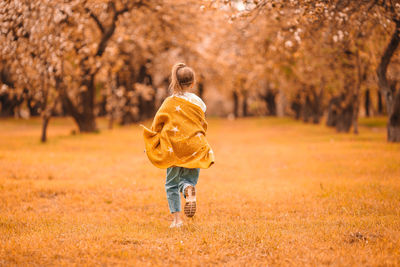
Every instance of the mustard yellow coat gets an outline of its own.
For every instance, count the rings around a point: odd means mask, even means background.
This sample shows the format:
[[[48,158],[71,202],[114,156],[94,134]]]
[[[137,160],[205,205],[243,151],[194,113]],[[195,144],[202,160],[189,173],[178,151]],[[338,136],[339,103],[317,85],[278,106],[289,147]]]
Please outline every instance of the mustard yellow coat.
[[[165,169],[174,166],[189,168],[209,168],[214,162],[214,154],[205,137],[208,124],[205,119],[205,115],[200,107],[184,99],[170,95],[163,103],[156,114],[150,130],[141,124],[144,129],[144,138],[146,153],[149,159],[156,167]]]

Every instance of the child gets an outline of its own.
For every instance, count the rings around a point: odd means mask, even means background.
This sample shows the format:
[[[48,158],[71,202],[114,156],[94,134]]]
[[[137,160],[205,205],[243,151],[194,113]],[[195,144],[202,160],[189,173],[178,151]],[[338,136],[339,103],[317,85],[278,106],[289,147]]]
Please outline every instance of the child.
[[[182,63],[178,63],[173,66],[171,76],[171,82],[169,88],[173,94],[165,99],[154,118],[151,129],[148,129],[142,125],[144,129],[144,136],[146,152],[149,159],[156,167],[163,168],[167,168],[166,182],[165,185],[170,212],[173,216],[173,221],[170,228],[179,227],[183,225],[180,215],[181,206],[180,201],[180,191],[186,200],[184,210],[186,217],[193,217],[196,211],[196,196],[195,187],[198,180],[200,168],[209,168],[214,162],[214,155],[212,150],[205,137],[207,126],[205,118],[206,105],[199,97],[192,93],[188,92],[195,85],[195,76],[193,70]]]

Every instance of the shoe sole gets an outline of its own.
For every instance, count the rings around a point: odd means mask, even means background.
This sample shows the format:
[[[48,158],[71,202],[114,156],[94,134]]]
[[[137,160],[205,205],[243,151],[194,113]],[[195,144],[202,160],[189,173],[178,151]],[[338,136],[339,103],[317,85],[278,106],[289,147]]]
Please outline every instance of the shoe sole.
[[[177,228],[179,228],[183,226],[183,222],[181,222],[177,224],[174,223],[169,226],[170,229]]]
[[[186,202],[184,208],[184,212],[187,217],[192,217],[195,215],[196,209],[196,196],[195,187],[191,186],[187,186],[185,189],[184,193],[186,197]],[[191,189],[190,191],[190,195],[189,193],[189,189]]]

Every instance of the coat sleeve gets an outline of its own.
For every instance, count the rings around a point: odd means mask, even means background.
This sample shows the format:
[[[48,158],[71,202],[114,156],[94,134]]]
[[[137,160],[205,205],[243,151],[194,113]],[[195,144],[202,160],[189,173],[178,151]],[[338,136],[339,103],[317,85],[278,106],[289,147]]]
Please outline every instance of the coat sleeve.
[[[157,113],[153,121],[151,128],[149,129],[145,126],[142,124],[139,125],[144,129],[144,133],[143,133],[145,138],[152,138],[155,136],[160,134],[165,124],[168,123],[169,119],[170,119],[168,114],[166,113]]]

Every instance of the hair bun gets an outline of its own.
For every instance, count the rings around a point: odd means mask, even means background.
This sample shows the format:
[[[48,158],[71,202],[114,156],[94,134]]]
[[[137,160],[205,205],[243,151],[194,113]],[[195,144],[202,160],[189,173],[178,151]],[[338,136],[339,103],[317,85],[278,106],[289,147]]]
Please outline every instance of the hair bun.
[[[184,92],[184,89],[188,89],[186,88],[191,85],[195,82],[195,75],[192,69],[188,67],[187,67],[185,63],[178,63],[173,66],[171,73],[171,82],[169,86],[169,88],[171,91],[179,93],[180,92]]]

